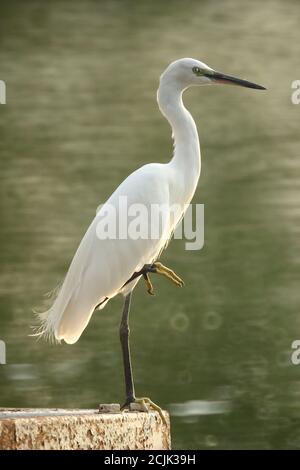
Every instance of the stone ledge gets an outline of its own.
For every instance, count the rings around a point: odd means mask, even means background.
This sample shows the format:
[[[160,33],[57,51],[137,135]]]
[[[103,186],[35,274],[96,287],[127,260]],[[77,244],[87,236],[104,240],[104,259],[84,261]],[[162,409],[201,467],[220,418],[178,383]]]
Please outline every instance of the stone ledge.
[[[0,408],[0,450],[89,450],[165,450],[170,449],[170,424],[168,412],[163,412],[168,426],[163,423],[158,413],[153,411],[148,413],[142,412],[123,412],[101,413],[97,410],[39,409],[18,409]]]

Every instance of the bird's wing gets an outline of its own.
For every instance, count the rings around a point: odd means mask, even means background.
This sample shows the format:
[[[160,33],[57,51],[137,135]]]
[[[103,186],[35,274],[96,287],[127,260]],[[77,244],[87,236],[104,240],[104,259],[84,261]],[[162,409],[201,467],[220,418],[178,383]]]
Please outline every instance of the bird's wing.
[[[133,173],[121,184],[104,205],[100,208],[82,240],[72,261],[62,286],[51,308],[41,316],[43,322],[41,333],[72,344],[77,341],[87,325],[96,306],[101,302],[116,295],[134,272],[140,269],[147,263],[151,263],[159,254],[166,242],[165,238],[154,239],[150,237],[135,239],[127,236],[128,229],[123,239],[118,237],[120,217],[126,213],[125,202],[129,208],[128,230],[132,221],[139,222],[134,218],[135,212],[145,221],[153,204],[168,206],[170,193],[167,165],[157,164],[150,164],[143,167]],[[116,237],[103,239],[104,220],[111,228],[114,220],[118,220]],[[168,225],[168,210],[161,214],[165,233],[171,233],[171,229]]]

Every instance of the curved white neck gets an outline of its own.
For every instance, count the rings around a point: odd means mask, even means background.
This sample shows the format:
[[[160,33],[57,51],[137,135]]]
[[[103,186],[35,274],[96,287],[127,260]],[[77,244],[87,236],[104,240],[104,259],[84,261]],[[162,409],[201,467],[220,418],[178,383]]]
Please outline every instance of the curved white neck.
[[[169,122],[172,129],[172,135],[174,139],[174,154],[170,164],[180,171],[184,178],[185,184],[190,186],[190,189],[194,191],[200,175],[201,165],[201,161],[199,139],[196,125],[191,115],[184,106],[182,99],[183,90],[177,85],[176,81],[168,80],[167,77],[162,77],[157,94],[157,99],[160,110]]]

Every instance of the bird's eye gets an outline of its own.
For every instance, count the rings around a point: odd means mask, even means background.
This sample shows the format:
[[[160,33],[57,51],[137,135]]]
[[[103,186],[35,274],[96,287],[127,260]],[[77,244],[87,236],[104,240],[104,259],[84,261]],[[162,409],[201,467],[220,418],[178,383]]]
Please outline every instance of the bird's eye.
[[[193,73],[197,75],[200,75],[201,73],[201,69],[199,67],[195,66],[192,68]]]

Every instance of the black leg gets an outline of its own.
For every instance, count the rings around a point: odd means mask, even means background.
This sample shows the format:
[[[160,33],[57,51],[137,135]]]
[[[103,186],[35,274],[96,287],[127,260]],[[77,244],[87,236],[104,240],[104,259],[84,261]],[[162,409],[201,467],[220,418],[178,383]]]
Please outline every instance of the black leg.
[[[128,408],[131,403],[135,403],[140,405],[141,409],[138,411],[145,411],[154,410],[158,412],[164,424],[167,425],[167,422],[163,412],[160,407],[153,402],[147,397],[140,398],[136,398],[135,394],[132,370],[130,353],[129,336],[130,331],[129,326],[129,313],[130,309],[131,297],[132,293],[130,292],[125,298],[121,322],[120,327],[120,338],[122,350],[124,370],[125,383],[126,393],[126,400],[124,404],[121,408],[121,410]],[[142,272],[140,275],[145,273]]]
[[[129,338],[130,331],[129,326],[129,313],[130,309],[131,297],[132,293],[130,292],[125,298],[121,322],[120,327],[120,338],[122,350],[124,370],[125,383],[126,393],[126,401],[123,406],[128,405],[135,400],[135,394],[133,378],[131,363],[130,351]]]

